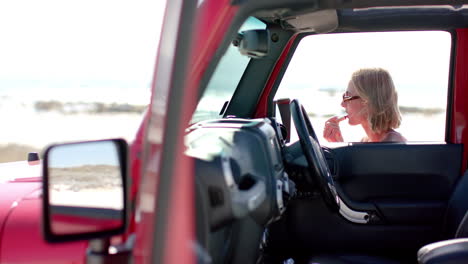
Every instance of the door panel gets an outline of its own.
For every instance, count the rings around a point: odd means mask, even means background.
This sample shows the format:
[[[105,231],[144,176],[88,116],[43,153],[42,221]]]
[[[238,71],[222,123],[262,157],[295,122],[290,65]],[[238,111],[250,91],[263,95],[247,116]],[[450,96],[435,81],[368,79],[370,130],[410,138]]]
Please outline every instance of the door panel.
[[[462,144],[443,144],[419,145],[393,144],[358,144],[333,150],[337,169],[336,182],[339,187],[340,193],[345,201],[349,202],[351,206],[357,202],[363,204],[370,203],[376,207],[382,222],[388,224],[436,224],[441,222],[448,199],[460,174],[460,170],[462,154]]]
[[[356,210],[368,210],[375,211],[380,219],[369,224],[353,224],[336,213],[330,212],[324,205],[322,199],[316,195],[298,198],[290,204],[285,217],[270,228],[270,250],[279,250],[277,246],[287,247],[293,255],[310,255],[328,252],[350,252],[365,254],[384,254],[413,256],[418,248],[426,244],[440,239],[443,223],[448,201],[459,177],[462,154],[462,144],[444,144],[421,145],[376,143],[374,144],[352,144],[327,151],[327,157],[336,171],[335,179],[338,193],[347,205]]]
[[[333,149],[338,167],[336,180],[352,200],[359,201],[368,201],[378,199],[394,198],[405,199],[447,199],[460,173],[462,144],[445,144],[417,145],[374,143],[376,144],[353,144],[352,146]]]

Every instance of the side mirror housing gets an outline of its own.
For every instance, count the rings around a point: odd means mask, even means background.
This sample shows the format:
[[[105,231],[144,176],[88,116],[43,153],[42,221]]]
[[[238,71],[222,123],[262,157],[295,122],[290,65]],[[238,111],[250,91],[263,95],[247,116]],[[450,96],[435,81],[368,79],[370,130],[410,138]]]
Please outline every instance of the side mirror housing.
[[[72,241],[110,237],[125,232],[128,222],[128,188],[129,184],[128,175],[128,146],[125,140],[121,139],[106,140],[70,143],[53,145],[48,147],[44,153],[43,174],[43,228],[45,239],[49,242],[55,242]]]

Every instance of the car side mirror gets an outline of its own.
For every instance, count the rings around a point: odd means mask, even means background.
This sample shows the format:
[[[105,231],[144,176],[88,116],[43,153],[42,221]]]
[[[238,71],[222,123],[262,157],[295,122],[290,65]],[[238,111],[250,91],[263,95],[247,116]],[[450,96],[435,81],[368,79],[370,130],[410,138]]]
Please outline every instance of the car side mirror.
[[[45,239],[49,242],[73,241],[87,239],[103,238],[123,233],[128,223],[128,171],[127,160],[128,146],[125,140],[121,139],[106,140],[60,144],[48,147],[44,153],[43,174],[43,228]]]
[[[241,54],[258,59],[267,56],[269,51],[270,45],[270,35],[268,30],[264,29],[260,29],[256,30],[252,30],[242,31],[234,40],[232,45],[237,46]]]

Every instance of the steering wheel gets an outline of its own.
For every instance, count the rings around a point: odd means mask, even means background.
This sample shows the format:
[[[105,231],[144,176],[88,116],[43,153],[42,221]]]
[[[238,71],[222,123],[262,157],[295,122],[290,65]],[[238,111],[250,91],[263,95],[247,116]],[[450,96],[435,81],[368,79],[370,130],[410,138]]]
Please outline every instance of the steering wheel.
[[[302,150],[305,156],[307,162],[311,177],[309,181],[317,183],[321,193],[327,206],[333,211],[339,211],[339,199],[334,184],[325,156],[306,112],[304,108],[297,99],[291,100],[290,107],[291,113],[297,132]]]

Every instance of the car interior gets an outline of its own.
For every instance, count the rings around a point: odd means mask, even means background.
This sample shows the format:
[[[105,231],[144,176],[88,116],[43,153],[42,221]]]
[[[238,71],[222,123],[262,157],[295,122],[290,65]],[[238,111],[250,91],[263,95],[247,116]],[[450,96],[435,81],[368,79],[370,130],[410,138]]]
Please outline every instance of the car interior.
[[[212,63],[204,80],[200,103],[186,132],[186,154],[194,159],[196,171],[197,256],[200,263],[443,263],[468,263],[468,215],[468,180],[463,143],[451,141],[454,97],[455,61],[457,54],[457,29],[468,27],[468,6],[418,6],[362,8],[345,7],[340,9],[319,8],[302,0],[288,6],[265,8],[268,4],[241,4],[231,32],[227,32],[224,44],[217,52],[217,60]],[[348,142],[324,146],[318,139],[319,130],[313,125],[314,116],[310,116],[303,104],[308,98],[289,98],[285,100],[273,100],[301,38],[318,34],[338,34],[356,32],[423,31],[430,30],[446,31],[452,35],[451,66],[449,73],[445,130],[445,139],[435,142],[375,143]],[[238,78],[233,76],[232,85],[217,78],[221,75],[235,75],[235,66],[244,62]],[[226,94],[219,104],[210,104],[209,100],[203,100],[214,91]],[[263,26],[245,30],[240,29],[246,18],[262,22]],[[237,61],[230,55],[232,50],[241,57],[246,58],[246,62]],[[206,104],[217,108],[209,114],[201,110]],[[290,140],[291,133],[297,133],[298,141]]]

